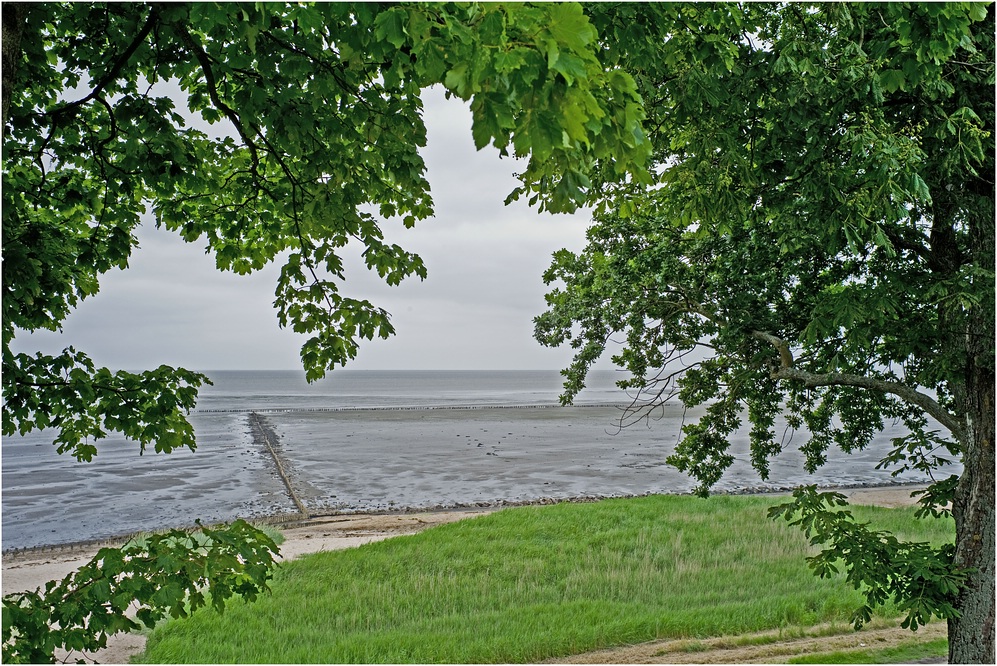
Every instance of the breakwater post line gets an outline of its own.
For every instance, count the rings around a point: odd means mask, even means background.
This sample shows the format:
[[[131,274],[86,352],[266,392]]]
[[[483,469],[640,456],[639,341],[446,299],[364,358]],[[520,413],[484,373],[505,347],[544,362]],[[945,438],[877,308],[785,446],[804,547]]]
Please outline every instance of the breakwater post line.
[[[249,421],[255,443],[261,443],[266,447],[275,463],[278,472],[292,500],[304,519],[310,519],[310,514],[295,492],[288,476],[277,453],[275,446],[277,437],[266,421],[257,412],[250,412]]]

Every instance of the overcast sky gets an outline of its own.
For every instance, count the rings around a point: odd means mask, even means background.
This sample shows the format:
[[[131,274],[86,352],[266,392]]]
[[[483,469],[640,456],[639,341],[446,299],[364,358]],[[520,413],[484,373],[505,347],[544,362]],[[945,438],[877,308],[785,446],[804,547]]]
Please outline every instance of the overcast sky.
[[[428,280],[411,279],[389,288],[365,268],[355,250],[347,256],[347,281],[341,290],[344,295],[367,299],[391,312],[396,335],[387,340],[362,341],[360,354],[347,368],[362,369],[557,369],[570,361],[571,349],[550,350],[540,346],[532,337],[532,318],[544,310],[542,274],[555,250],[564,247],[577,251],[583,247],[588,214],[562,215],[539,214],[521,201],[506,207],[502,200],[516,186],[514,160],[500,158],[492,147],[476,152],[471,138],[469,109],[460,101],[445,99],[439,90],[425,92],[428,145],[424,151],[437,215],[407,230],[400,223],[383,225],[386,239],[421,255],[428,266]],[[146,223],[136,232],[140,243],[127,270],[104,275],[100,294],[85,301],[65,322],[63,333],[20,334],[14,344],[15,351],[56,353],[70,344],[110,368],[143,369],[164,363],[199,370],[300,368],[298,353],[304,337],[279,328],[272,304],[278,265],[246,277],[216,271],[213,256],[205,254],[203,243],[186,244],[176,235]]]

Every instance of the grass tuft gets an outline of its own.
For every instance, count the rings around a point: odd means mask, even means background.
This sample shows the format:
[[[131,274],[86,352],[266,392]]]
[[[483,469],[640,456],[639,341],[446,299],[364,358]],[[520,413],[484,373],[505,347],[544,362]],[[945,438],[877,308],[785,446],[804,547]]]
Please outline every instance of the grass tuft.
[[[918,642],[914,639],[892,647],[867,649],[838,651],[812,654],[791,658],[786,662],[790,664],[900,664],[920,662],[927,660],[948,657],[948,641],[944,637],[930,641]]]

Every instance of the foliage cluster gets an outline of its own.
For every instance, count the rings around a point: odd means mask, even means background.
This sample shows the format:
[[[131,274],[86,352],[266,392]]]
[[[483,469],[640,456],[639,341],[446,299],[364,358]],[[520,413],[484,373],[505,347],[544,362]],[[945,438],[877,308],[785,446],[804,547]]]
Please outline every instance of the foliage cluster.
[[[866,601],[851,617],[857,629],[871,620],[874,608],[896,598],[898,610],[907,614],[901,626],[914,630],[930,621],[933,615],[946,619],[957,616],[955,602],[967,573],[953,566],[955,546],[950,543],[935,547],[927,542],[903,542],[888,531],[870,529],[867,523],[857,523],[851,511],[839,509],[848,503],[842,494],[834,492],[818,492],[814,485],[794,491],[794,501],[773,507],[769,511],[769,517],[782,518],[801,528],[812,544],[824,547],[819,553],[807,558],[810,567],[821,579],[839,574],[839,565],[845,568],[846,580],[865,595]]]
[[[884,568],[852,574],[869,584],[870,604],[891,593],[919,618],[931,612],[950,619],[952,660],[994,660],[994,217],[994,5],[978,3],[905,4],[893,3],[779,4],[594,4],[588,11],[602,38],[604,63],[632,72],[645,103],[656,185],[616,198],[608,211],[597,214],[582,253],[558,252],[546,274],[548,311],[536,318],[536,338],[545,345],[571,344],[577,351],[565,374],[565,403],[584,386],[586,372],[612,340],[623,340],[614,362],[631,373],[621,386],[637,391],[637,418],[674,396],[687,406],[705,405],[705,416],[684,426],[680,442],[667,461],[696,478],[704,495],[733,463],[729,435],[750,424],[751,463],[764,480],[771,460],[791,440],[775,429],[778,413],[800,434],[809,472],[826,463],[829,447],[860,451],[891,421],[911,433],[897,438],[883,465],[924,470],[935,483],[921,501],[930,513],[950,505],[957,524],[957,543],[927,556],[931,571],[907,570],[920,584],[898,584]],[[810,522],[816,507],[799,506],[816,542],[830,544],[828,559],[858,546],[892,561],[925,553],[840,520]],[[959,476],[938,474],[951,460],[963,464]]]
[[[183,618],[208,604],[220,613],[229,599],[236,595],[250,602],[268,590],[275,564],[276,543],[266,534],[241,520],[218,529],[202,528],[198,533],[176,530],[152,535],[119,548],[103,548],[85,565],[62,580],[47,583],[44,589],[8,594],[3,599],[2,634],[4,663],[53,663],[56,650],[85,654],[94,652],[106,646],[108,637],[116,633],[136,630],[143,626],[151,628],[164,618]]]
[[[984,179],[992,172],[993,42],[985,5],[831,5],[783,7],[753,4],[742,6],[639,5],[590,10],[610,53],[609,62],[634,73],[646,101],[659,186],[617,201],[613,211],[597,217],[583,253],[558,252],[544,280],[565,285],[548,294],[549,311],[537,318],[537,338],[546,345],[569,343],[579,351],[566,373],[565,401],[583,387],[585,374],[615,332],[625,333],[625,347],[613,360],[633,374],[623,385],[643,391],[651,402],[677,396],[687,405],[709,404],[707,416],[689,427],[671,462],[710,487],[730,464],[727,436],[747,417],[752,425],[752,463],[765,479],[768,459],[781,449],[773,428],[774,415],[785,407],[794,428],[806,428],[808,469],[824,464],[827,447],[863,448],[887,420],[900,420],[915,434],[930,428],[928,415],[953,433],[953,438],[932,441],[955,456],[965,432],[957,402],[967,350],[952,337],[969,326],[971,316],[993,317],[993,266],[973,254],[973,227],[992,213],[993,199]],[[663,52],[645,58],[634,43],[649,48],[663,40]],[[917,393],[922,388],[937,392],[937,402]]]

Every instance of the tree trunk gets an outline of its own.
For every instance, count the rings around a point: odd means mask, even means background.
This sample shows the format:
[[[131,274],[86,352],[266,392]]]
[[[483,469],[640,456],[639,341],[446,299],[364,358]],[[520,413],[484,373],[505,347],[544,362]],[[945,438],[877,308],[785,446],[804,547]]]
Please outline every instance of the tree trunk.
[[[24,22],[26,15],[26,8],[23,3],[15,2],[9,2],[3,4],[2,17],[2,63],[2,121],[4,134],[9,114],[9,106],[16,73],[21,55],[20,42],[24,27]]]
[[[966,338],[967,364],[963,413],[967,416],[967,433],[963,454],[964,471],[953,502],[953,513],[956,523],[956,566],[973,569],[956,605],[962,616],[948,621],[949,663],[995,664],[995,527],[995,357],[994,353],[995,323],[993,292],[973,312]],[[971,182],[973,193],[970,235],[974,264],[993,272],[995,252],[994,186],[978,177]],[[988,173],[993,173],[993,156],[991,152]]]
[[[988,376],[970,387],[968,401],[976,403],[971,441],[963,457],[965,469],[959,485],[953,505],[953,512],[956,522],[956,566],[973,568],[966,587],[962,592],[957,606],[962,616],[948,621],[949,663],[995,664],[995,536],[994,375],[991,371]]]

